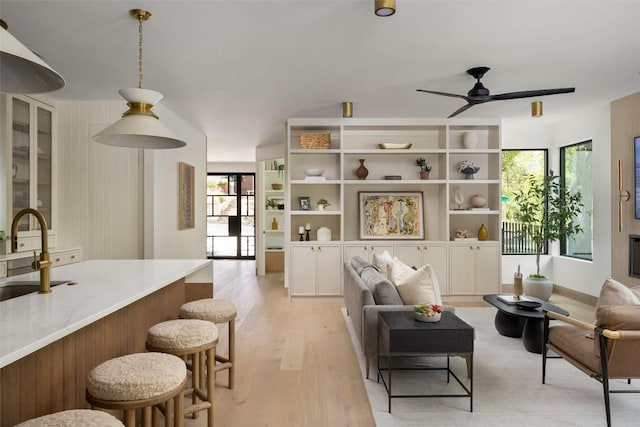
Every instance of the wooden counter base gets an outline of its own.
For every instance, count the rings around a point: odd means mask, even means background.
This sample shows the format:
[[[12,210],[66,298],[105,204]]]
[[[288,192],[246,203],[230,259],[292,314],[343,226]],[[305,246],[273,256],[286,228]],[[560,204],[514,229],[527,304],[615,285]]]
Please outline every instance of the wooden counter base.
[[[105,361],[118,356],[145,351],[146,331],[150,326],[163,321],[178,318],[179,308],[184,303],[196,299],[213,297],[213,285],[209,283],[187,283],[181,279],[132,304],[113,313],[7,366],[0,370],[0,426],[11,426],[23,421],[63,410],[89,407],[85,398],[86,378],[92,368]]]

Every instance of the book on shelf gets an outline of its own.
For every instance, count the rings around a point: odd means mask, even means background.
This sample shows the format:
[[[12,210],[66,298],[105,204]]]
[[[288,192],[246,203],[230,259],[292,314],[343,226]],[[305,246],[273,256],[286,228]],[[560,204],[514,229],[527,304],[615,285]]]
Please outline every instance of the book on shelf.
[[[525,296],[516,297],[515,295],[511,294],[501,294],[503,295],[498,295],[498,300],[508,304],[514,304],[519,301],[533,301],[532,299],[528,298]]]
[[[326,177],[322,176],[306,176],[304,180],[307,181],[325,181],[326,179]]]

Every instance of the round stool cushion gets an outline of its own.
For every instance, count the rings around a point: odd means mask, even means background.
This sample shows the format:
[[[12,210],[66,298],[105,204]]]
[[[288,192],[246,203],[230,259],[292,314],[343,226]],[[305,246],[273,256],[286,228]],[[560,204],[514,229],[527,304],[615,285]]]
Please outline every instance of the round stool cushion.
[[[69,410],[51,414],[40,417],[20,423],[15,427],[75,427],[79,426],[88,427],[123,427],[122,422],[108,413],[96,410],[81,409]]]
[[[176,320],[171,320],[159,323],[151,327],[147,332],[147,343],[157,350],[185,350],[200,347],[207,344],[213,344],[218,338],[218,330],[215,324],[209,321],[194,319],[180,319]]]
[[[185,381],[187,373],[186,366],[183,360],[176,356],[164,353],[154,352],[147,353],[136,353],[115,358],[104,362],[93,369],[90,373],[87,380],[87,390],[90,395],[98,399],[109,401],[131,401],[152,398],[175,390]]]
[[[201,299],[183,304],[180,309],[180,317],[183,318],[199,319],[206,320],[216,323],[222,323],[227,322],[235,318],[237,314],[235,305],[232,300],[208,298],[209,299]]]

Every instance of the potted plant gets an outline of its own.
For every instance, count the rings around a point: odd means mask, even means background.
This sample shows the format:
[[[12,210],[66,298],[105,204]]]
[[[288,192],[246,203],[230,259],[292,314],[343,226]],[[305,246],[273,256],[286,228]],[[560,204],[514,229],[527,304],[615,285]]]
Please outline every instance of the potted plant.
[[[277,204],[275,200],[273,199],[267,199],[265,205],[266,203],[266,209],[275,209],[277,206]]]
[[[416,159],[416,165],[421,168],[420,169],[420,179],[427,179],[429,178],[429,174],[432,169],[432,165],[424,158],[420,157]]]
[[[284,176],[285,164],[278,164],[277,167],[277,174],[279,179],[284,179]]]
[[[514,195],[515,208],[514,219],[521,223],[529,226],[526,235],[534,245],[536,254],[536,272],[529,275],[523,282],[524,294],[548,300],[552,291],[552,284],[550,279],[540,273],[540,256],[546,244],[559,240],[563,240],[581,232],[580,224],[574,220],[581,214],[582,205],[580,192],[567,193],[559,181],[559,176],[554,176],[552,171],[541,180],[533,175],[528,176],[523,186]]]
[[[458,165],[458,170],[465,175],[465,179],[469,180],[473,180],[474,178],[475,173],[477,173],[480,169],[480,167],[475,166],[473,162],[469,160],[463,160],[465,161],[461,161]]]
[[[325,210],[326,208],[326,207],[330,206],[330,204],[326,199],[322,198],[319,201],[318,199],[317,205],[319,210]]]

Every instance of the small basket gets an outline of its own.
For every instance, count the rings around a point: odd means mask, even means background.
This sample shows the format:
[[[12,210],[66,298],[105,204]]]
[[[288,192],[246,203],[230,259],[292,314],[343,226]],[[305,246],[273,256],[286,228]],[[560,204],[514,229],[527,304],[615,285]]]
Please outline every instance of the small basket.
[[[302,149],[330,149],[330,142],[331,134],[301,134],[300,139],[300,145]]]

